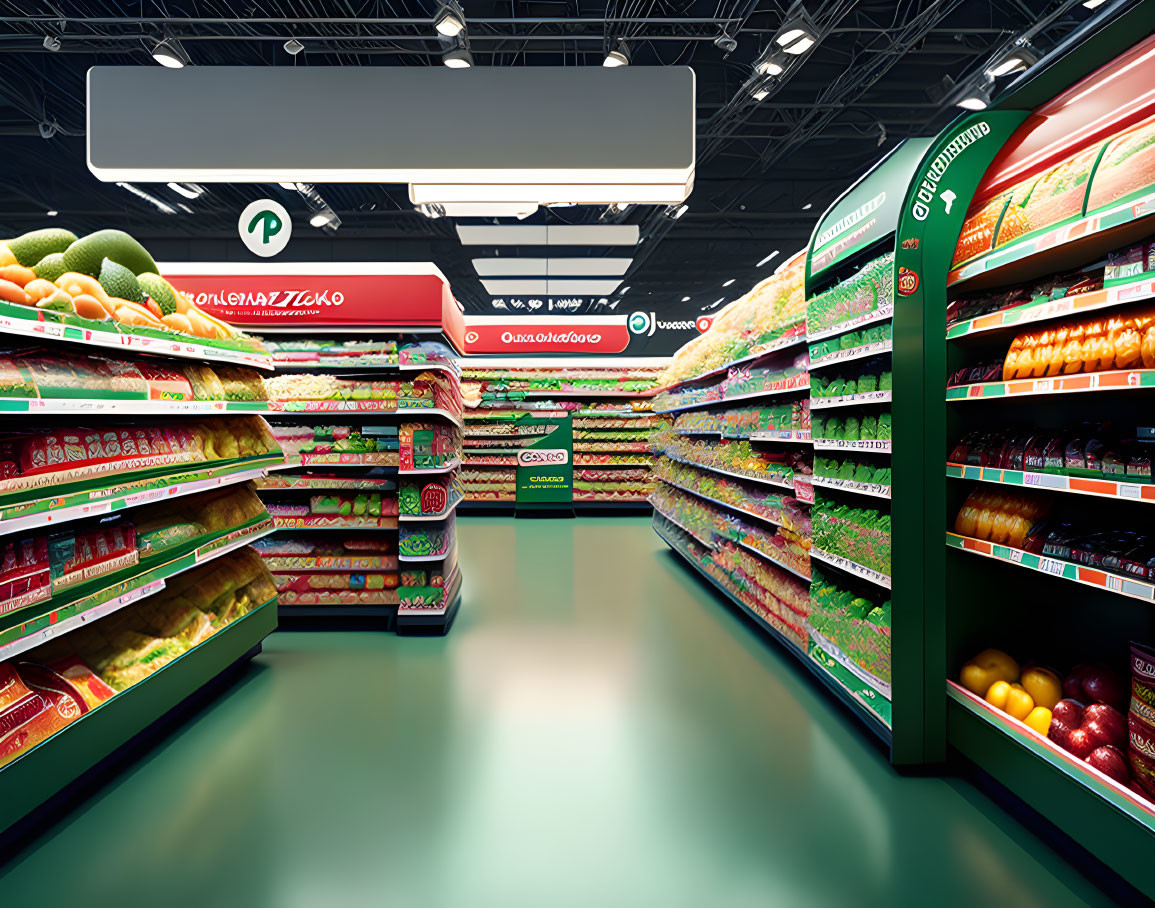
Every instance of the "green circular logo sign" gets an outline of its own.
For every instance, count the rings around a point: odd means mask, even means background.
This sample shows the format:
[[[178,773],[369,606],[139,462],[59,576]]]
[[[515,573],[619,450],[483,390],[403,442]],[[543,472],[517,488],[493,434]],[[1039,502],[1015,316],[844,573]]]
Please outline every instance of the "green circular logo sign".
[[[291,233],[291,219],[286,209],[276,201],[269,199],[261,199],[251,203],[243,210],[238,221],[238,230],[242,240],[250,251],[261,257],[271,257],[282,251],[288,243]]]

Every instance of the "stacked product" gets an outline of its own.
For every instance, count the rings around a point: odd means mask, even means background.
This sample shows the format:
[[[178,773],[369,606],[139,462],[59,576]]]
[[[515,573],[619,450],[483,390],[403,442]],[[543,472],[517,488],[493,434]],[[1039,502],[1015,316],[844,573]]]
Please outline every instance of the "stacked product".
[[[79,240],[66,230],[50,229],[0,243],[0,315],[11,340],[56,346],[10,346],[0,358],[0,395],[9,414],[27,414],[0,432],[0,729],[0,832],[72,781],[253,649],[276,625],[276,591],[257,554],[244,547],[272,531],[272,521],[250,482],[284,461],[281,450],[261,415],[267,409],[263,382],[253,367],[271,369],[271,359],[257,341],[204,313],[160,276],[148,252],[125,233],[104,230]],[[95,708],[121,695],[138,705],[111,712]],[[185,664],[179,673],[164,670],[178,658]],[[87,733],[70,734],[68,726],[83,722]],[[112,347],[137,356],[119,360]]]
[[[408,343],[400,339],[350,341],[284,340],[273,345],[279,368],[291,370],[265,381],[271,406],[278,415],[272,427],[294,468],[263,483],[262,492],[277,526],[277,536],[263,547],[282,595],[283,616],[305,620],[372,619],[388,627],[448,629],[460,602],[453,514],[462,497],[458,473],[462,443],[462,404],[457,367],[452,352],[439,342]],[[338,543],[327,539],[335,530],[345,534]],[[325,367],[341,372],[327,375]]]
[[[511,504],[517,500],[517,451],[539,442],[551,427],[521,418],[527,414],[554,412],[569,420],[572,437],[573,503],[601,507],[608,504],[643,505],[652,486],[649,476],[649,435],[659,422],[650,409],[649,391],[654,387],[658,370],[654,367],[603,365],[560,365],[525,367],[466,367],[463,391],[466,401],[463,485],[467,501],[482,505]]]

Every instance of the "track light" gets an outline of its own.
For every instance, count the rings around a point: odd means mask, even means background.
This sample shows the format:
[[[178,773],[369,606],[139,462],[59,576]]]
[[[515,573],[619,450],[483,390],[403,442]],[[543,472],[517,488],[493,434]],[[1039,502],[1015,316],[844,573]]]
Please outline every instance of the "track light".
[[[194,199],[203,194],[204,188],[196,184],[190,183],[169,182],[167,185],[173,191],[189,199]]]
[[[1084,0],[1083,5],[1086,9],[1092,10],[1096,8],[1107,0]]]
[[[995,78],[1007,75],[1011,73],[1028,69],[1038,62],[1038,56],[1028,45],[1017,46],[1009,52],[995,65],[986,71],[986,75]]]
[[[48,35],[44,37],[42,44],[45,49],[52,52],[58,52],[61,48],[61,40],[59,37],[52,35]]]
[[[190,62],[190,58],[176,39],[166,38],[155,43],[151,51],[152,58],[163,66],[170,68],[182,68]]]
[[[448,38],[455,38],[465,30],[465,24],[463,12],[456,3],[443,3],[435,18],[434,27],[438,33]]]
[[[803,11],[787,19],[775,37],[774,42],[786,53],[792,55],[800,55],[808,51],[817,42],[817,36],[815,28]]]
[[[760,102],[766,98],[770,93],[775,83],[773,75],[751,82],[750,88],[751,96],[755,101]]]
[[[677,207],[671,206],[667,209],[667,215],[675,220],[679,219],[688,211],[688,204],[683,204]]]
[[[778,76],[785,70],[787,62],[780,52],[775,50],[771,44],[755,63],[755,70],[759,75],[768,76]]]
[[[964,93],[955,104],[961,108],[971,111],[978,111],[986,109],[991,104],[991,99],[989,87],[989,83],[983,83]]]
[[[630,65],[630,57],[628,49],[624,41],[619,40],[616,48],[608,53],[603,62],[603,66],[612,68],[626,66]]]
[[[473,59],[471,54],[467,48],[457,48],[443,55],[442,60],[443,64],[450,68],[470,68],[473,64]]]
[[[295,56],[301,53],[304,49],[304,45],[298,40],[294,38],[288,40],[284,43],[283,48],[286,52],[292,56]]]

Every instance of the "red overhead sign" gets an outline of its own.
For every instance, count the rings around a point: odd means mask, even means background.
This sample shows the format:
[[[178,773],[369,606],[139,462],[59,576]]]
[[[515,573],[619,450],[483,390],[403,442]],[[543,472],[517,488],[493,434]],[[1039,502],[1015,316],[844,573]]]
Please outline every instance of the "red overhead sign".
[[[462,314],[443,274],[429,263],[194,263],[162,263],[161,274],[205,311],[240,327],[276,329],[404,327],[441,329],[460,350],[465,326]]]
[[[465,340],[465,353],[472,355],[484,354],[561,353],[610,354],[624,352],[631,342],[626,315],[601,317],[541,317],[469,316],[466,321]]]

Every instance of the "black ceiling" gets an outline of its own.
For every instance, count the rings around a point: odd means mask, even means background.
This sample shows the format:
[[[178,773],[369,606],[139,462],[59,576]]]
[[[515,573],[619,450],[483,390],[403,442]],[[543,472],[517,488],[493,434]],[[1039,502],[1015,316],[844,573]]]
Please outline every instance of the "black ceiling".
[[[657,307],[691,296],[696,307],[737,296],[781,261],[755,267],[770,251],[792,252],[805,244],[816,217],[847,185],[904,136],[934,134],[959,112],[949,103],[951,86],[976,79],[993,57],[1025,32],[1041,54],[1094,15],[1107,14],[1120,0],[1090,13],[1076,0],[899,0],[895,2],[808,0],[805,10],[824,33],[819,44],[782,77],[760,104],[746,90],[753,62],[792,10],[788,0],[489,2],[464,2],[471,53],[479,66],[600,65],[606,51],[625,39],[634,65],[691,65],[697,73],[699,162],[687,214],[674,222],[663,208],[639,207],[608,216],[604,208],[567,208],[540,212],[528,222],[637,222],[644,236],[625,286]],[[341,183],[316,187],[343,221],[334,237],[309,226],[304,200],[283,188],[213,185],[197,200],[184,200],[163,186],[145,188],[193,211],[169,216],[120,188],[97,182],[84,165],[84,75],[93,64],[136,64],[147,78],[150,43],[165,35],[177,37],[196,65],[438,65],[444,48],[432,26],[434,1],[347,2],[115,2],[111,0],[42,3],[0,0],[0,237],[57,222],[79,233],[115,225],[144,240],[159,258],[245,258],[234,228],[244,204],[265,193],[280,197],[298,221],[287,255],[300,259],[433,260],[446,272],[459,298],[479,310],[489,304],[469,259],[488,251],[460,246],[450,218],[432,220],[412,210],[404,187]],[[305,45],[295,58],[282,48],[290,37]],[[715,43],[723,34],[738,41],[730,54]],[[45,48],[45,36],[59,37],[59,50]],[[141,136],[142,141],[179,141],[179,137]]]

